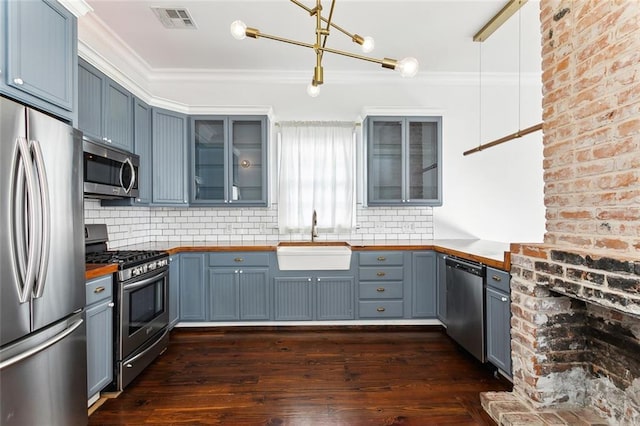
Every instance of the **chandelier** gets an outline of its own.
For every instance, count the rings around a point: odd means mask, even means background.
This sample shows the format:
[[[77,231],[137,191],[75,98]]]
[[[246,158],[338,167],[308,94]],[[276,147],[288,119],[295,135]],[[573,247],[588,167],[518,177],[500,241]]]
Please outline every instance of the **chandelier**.
[[[322,17],[322,9],[321,0],[316,0],[316,6],[311,9],[296,0],[289,0],[293,3],[303,9],[316,18],[316,25],[315,29],[316,37],[314,44],[299,41],[263,33],[258,29],[249,27],[243,22],[238,20],[233,22],[230,28],[232,36],[239,40],[249,37],[256,39],[261,37],[277,41],[313,49],[316,54],[316,61],[311,82],[307,88],[307,93],[313,97],[318,96],[320,88],[324,81],[322,61],[324,52],[331,53],[380,64],[384,68],[398,70],[403,77],[414,77],[418,71],[418,62],[413,56],[398,60],[387,58],[379,59],[327,47],[326,43],[330,32],[330,28],[334,28],[349,37],[355,43],[359,44],[364,53],[372,52],[374,45],[374,40],[370,37],[363,37],[357,34],[352,34],[332,21],[336,0],[332,0],[328,18]]]

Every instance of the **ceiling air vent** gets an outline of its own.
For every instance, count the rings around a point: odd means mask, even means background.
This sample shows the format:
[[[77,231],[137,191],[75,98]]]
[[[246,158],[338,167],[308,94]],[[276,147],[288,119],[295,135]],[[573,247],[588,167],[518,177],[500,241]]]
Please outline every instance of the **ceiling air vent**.
[[[188,11],[184,8],[158,8],[152,7],[152,9],[165,28],[172,29],[195,29],[196,26]]]

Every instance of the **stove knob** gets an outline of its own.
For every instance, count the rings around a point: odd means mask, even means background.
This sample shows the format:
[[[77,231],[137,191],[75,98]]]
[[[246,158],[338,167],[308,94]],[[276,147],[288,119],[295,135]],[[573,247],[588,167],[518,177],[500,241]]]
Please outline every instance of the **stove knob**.
[[[138,266],[137,268],[133,268],[132,271],[132,276],[135,276],[133,277],[140,275],[142,272],[140,268]]]
[[[150,263],[148,265],[149,270],[151,270],[151,271],[155,269],[156,269],[156,263],[154,262]]]

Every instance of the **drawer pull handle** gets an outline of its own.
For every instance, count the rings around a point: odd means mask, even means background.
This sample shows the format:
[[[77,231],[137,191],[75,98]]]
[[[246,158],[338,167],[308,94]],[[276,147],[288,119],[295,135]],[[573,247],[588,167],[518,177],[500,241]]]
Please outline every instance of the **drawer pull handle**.
[[[497,276],[498,275],[494,275],[493,274],[492,279],[499,282],[501,281],[501,277]]]
[[[380,292],[384,292],[385,290],[386,289],[382,287],[380,287],[375,291]]]
[[[378,307],[377,310],[379,312],[384,312],[385,310],[385,308],[383,307]]]
[[[377,272],[376,276],[377,275],[379,277],[383,277],[387,274],[384,272]]]
[[[508,300],[508,298],[503,296],[501,298],[502,303],[503,302],[507,302]]]
[[[386,259],[386,257],[382,256],[378,256],[377,259],[379,261],[385,261]]]
[[[105,287],[101,286],[99,287],[98,287],[94,289],[94,293],[99,294],[97,293],[101,293],[105,291]]]
[[[236,262],[242,262],[245,260],[241,257],[237,257],[233,260]]]

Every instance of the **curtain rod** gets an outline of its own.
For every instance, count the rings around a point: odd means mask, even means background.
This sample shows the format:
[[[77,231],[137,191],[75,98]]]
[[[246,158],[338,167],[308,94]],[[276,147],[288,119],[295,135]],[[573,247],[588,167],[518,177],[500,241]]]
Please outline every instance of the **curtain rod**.
[[[463,153],[464,156],[475,153],[494,146],[513,140],[542,129],[543,123],[539,123],[535,125],[508,135],[485,144],[483,144],[475,148],[468,150]]]

